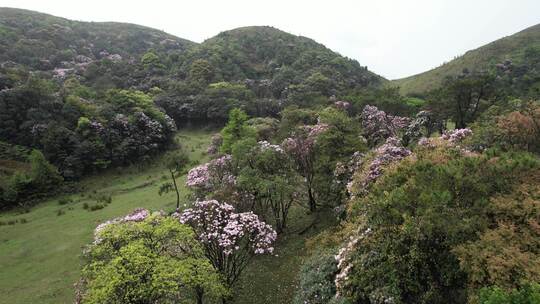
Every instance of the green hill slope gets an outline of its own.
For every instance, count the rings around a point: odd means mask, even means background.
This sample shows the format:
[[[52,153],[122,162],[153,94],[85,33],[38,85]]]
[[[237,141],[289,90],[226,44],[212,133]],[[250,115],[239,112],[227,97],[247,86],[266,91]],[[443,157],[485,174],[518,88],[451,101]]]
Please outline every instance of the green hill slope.
[[[473,71],[484,70],[492,68],[497,64],[507,60],[517,63],[521,62],[527,50],[533,49],[540,50],[540,23],[510,36],[502,38],[477,49],[469,51],[457,58],[436,68],[423,73],[408,77],[391,81],[390,85],[400,87],[400,91],[404,94],[417,93],[422,93],[430,90],[439,87],[443,81],[448,76],[455,76],[461,73],[465,68]]]
[[[288,69],[294,71],[294,78],[300,80],[314,73],[319,72],[329,77],[333,74],[336,81],[352,85],[365,85],[382,81],[381,77],[369,71],[355,60],[344,57],[309,38],[293,35],[272,27],[264,26],[252,26],[239,28],[223,32],[195,47],[189,52],[184,65],[186,69],[194,60],[201,59],[208,60],[215,70],[216,79],[229,81],[233,80],[254,79],[275,79],[284,76]]]
[[[7,61],[11,61],[11,65],[16,64],[25,65],[32,69],[43,70],[50,70],[56,68],[68,68],[72,66],[84,64],[103,58],[108,58],[114,61],[133,59],[140,56],[150,49],[160,52],[184,51],[196,43],[179,38],[161,31],[150,28],[132,24],[108,22],[83,22],[70,20],[27,10],[8,8],[0,8],[0,60],[5,66]]]

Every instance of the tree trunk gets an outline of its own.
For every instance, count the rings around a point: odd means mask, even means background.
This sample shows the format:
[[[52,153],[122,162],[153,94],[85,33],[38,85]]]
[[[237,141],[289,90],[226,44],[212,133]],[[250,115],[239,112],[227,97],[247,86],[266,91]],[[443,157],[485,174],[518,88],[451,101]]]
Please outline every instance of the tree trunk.
[[[312,191],[312,187],[310,186],[308,186],[308,190],[309,206],[311,212],[314,212],[316,209],[316,204]]]
[[[204,291],[200,289],[196,289],[196,298],[197,304],[203,304],[203,301]]]
[[[173,170],[170,170],[171,175],[175,189],[176,193],[177,200],[176,205],[176,210],[180,209],[179,208],[180,200],[179,192],[176,181]]]

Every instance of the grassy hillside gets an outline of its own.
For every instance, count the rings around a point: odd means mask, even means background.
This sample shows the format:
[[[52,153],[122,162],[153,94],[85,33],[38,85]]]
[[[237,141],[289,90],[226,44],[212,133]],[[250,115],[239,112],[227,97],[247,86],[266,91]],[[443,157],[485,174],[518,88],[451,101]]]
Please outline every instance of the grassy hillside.
[[[53,198],[35,207],[28,213],[20,214],[15,211],[0,214],[0,267],[2,271],[0,278],[0,289],[3,295],[0,299],[0,303],[72,303],[74,295],[72,285],[79,277],[81,251],[83,246],[91,241],[93,231],[98,223],[124,214],[138,207],[143,207],[155,210],[163,209],[168,210],[174,209],[175,197],[172,193],[159,197],[158,192],[160,184],[164,181],[163,177],[168,177],[166,169],[158,161],[140,168],[136,166],[110,171],[98,176],[90,177],[82,181],[83,192],[69,196],[74,202],[63,205],[58,204],[60,197]],[[204,152],[210,140],[210,133],[201,131],[185,131],[178,134],[193,161],[204,161]],[[91,205],[95,203],[94,197],[99,195],[112,195],[112,203],[101,210],[91,211],[82,208],[85,203]],[[182,189],[182,201],[187,202],[185,187]],[[185,177],[181,177],[182,185]]]
[[[423,73],[408,77],[391,81],[388,85],[395,86],[399,86],[402,94],[418,93],[422,93],[439,87],[447,76],[455,76],[459,74],[466,68],[473,71],[484,70],[492,68],[496,64],[508,60],[519,63],[523,58],[525,50],[529,48],[540,49],[540,23],[510,36],[500,39],[474,50],[469,51],[457,58],[436,68]]]
[[[83,191],[66,197],[55,197],[35,207],[28,213],[20,214],[16,211],[0,214],[0,267],[2,271],[0,278],[0,289],[4,295],[0,299],[0,304],[53,303],[72,303],[74,296],[73,284],[79,279],[82,247],[92,241],[94,228],[103,221],[123,215],[140,206],[153,210],[173,210],[175,203],[175,195],[171,193],[160,197],[158,191],[160,185],[169,174],[158,160],[144,166],[134,166],[122,169],[110,170],[106,173],[84,179],[81,183]],[[331,224],[333,216],[320,216],[321,221],[306,233],[298,234],[314,221],[313,215],[306,215],[303,208],[292,209],[290,231],[279,238],[274,255],[256,258],[245,272],[245,276],[240,283],[235,303],[239,304],[258,303],[289,303],[296,289],[297,272],[305,255],[305,239]],[[177,136],[194,162],[202,162],[206,160],[205,152],[210,140],[210,131],[181,131]],[[89,211],[83,208],[85,203],[91,205],[95,204],[95,197],[100,195],[111,195],[112,203],[101,210]],[[188,203],[187,190],[184,186],[185,176],[180,178],[182,203]],[[59,205],[59,199],[70,197],[74,201],[63,205]]]

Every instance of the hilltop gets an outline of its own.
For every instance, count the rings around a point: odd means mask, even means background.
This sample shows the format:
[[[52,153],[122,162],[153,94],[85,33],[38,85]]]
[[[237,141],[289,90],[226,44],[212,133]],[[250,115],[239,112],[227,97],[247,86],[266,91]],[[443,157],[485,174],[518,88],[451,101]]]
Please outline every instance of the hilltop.
[[[404,78],[391,81],[391,86],[399,86],[402,94],[419,93],[424,93],[430,90],[440,87],[446,77],[459,75],[465,69],[472,71],[476,71],[487,70],[496,68],[496,65],[508,61],[519,64],[523,62],[527,52],[533,50],[540,51],[540,23],[510,36],[505,37],[473,50],[469,51],[455,59],[431,70],[419,74]]]

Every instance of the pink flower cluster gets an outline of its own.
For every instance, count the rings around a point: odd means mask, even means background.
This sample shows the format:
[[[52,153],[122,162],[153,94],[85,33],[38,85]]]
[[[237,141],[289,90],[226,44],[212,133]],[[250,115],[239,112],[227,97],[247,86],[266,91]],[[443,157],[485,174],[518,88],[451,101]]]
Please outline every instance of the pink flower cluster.
[[[225,155],[206,163],[198,166],[192,169],[188,172],[186,184],[189,187],[195,190],[206,191],[211,191],[216,189],[214,188],[224,185],[234,185],[236,182],[236,177],[231,173],[232,165],[232,155]]]
[[[348,110],[350,107],[351,106],[349,102],[343,101],[336,101],[334,104],[335,107],[339,109],[346,110]]]
[[[429,138],[423,137],[419,139],[418,144],[419,146],[428,147],[434,147],[434,145],[432,141]]]
[[[222,144],[223,139],[220,133],[217,133],[213,135],[211,139],[211,143],[207,150],[207,153],[212,155],[217,153],[218,152],[220,147]]]
[[[227,257],[238,251],[247,249],[250,253],[259,254],[272,253],[274,249],[273,244],[277,238],[277,234],[271,226],[259,220],[258,216],[252,212],[236,213],[232,205],[225,203],[221,203],[215,200],[209,200],[205,201],[199,201],[194,204],[193,208],[187,209],[179,216],[180,222],[190,225],[196,232],[200,241],[204,244],[219,248]]]
[[[365,136],[371,143],[375,143],[381,140],[383,140],[389,137],[396,136],[399,130],[405,129],[410,123],[410,119],[406,117],[394,116],[388,114],[374,106],[366,105],[361,114],[362,125]]]
[[[329,129],[329,125],[324,123],[318,123],[315,125],[307,125],[303,127],[307,132],[308,133],[308,137],[315,139],[318,136]]]
[[[284,153],[284,152],[283,148],[279,145],[271,144],[267,141],[259,141],[258,143],[259,147],[262,151],[271,150],[272,150],[279,153]]]
[[[186,185],[191,188],[203,188],[205,189],[209,187],[209,182],[210,176],[208,166],[209,168],[209,163],[206,163],[193,168],[189,171],[187,176]]]
[[[295,132],[292,137],[287,138],[283,141],[281,145],[285,151],[297,158],[301,158],[306,156],[311,153],[316,142],[317,137],[321,134],[329,129],[329,127],[327,124],[319,123],[315,125],[306,125],[299,128],[298,132]]]
[[[100,224],[95,228],[94,235],[94,243],[97,244],[102,241],[101,234],[104,228],[112,224],[116,224],[128,222],[139,222],[145,220],[151,213],[146,209],[141,208],[137,208],[132,212],[124,217],[120,217],[112,219]]]
[[[448,141],[453,144],[456,144],[462,141],[466,138],[472,135],[472,130],[468,128],[463,128],[465,129],[457,129],[449,131],[447,131],[440,137],[443,139]]]
[[[334,170],[334,182],[338,184],[345,184],[350,185],[351,178],[358,169],[363,162],[364,154],[357,151],[351,157],[348,162],[344,163],[340,162],[336,163],[336,166]]]
[[[389,164],[400,160],[410,155],[412,152],[401,145],[400,140],[394,137],[391,137],[386,140],[385,144],[382,145],[375,150],[376,156],[369,166],[367,175],[362,183],[364,188],[381,176],[383,172],[383,168]]]
[[[347,283],[348,276],[353,266],[350,260],[351,254],[355,251],[357,244],[371,233],[371,229],[367,228],[366,230],[361,233],[357,236],[351,236],[349,241],[344,247],[340,248],[337,255],[335,255],[335,259],[337,262],[338,273],[337,273],[334,281],[337,288],[336,297],[340,297],[342,289],[344,288]]]

